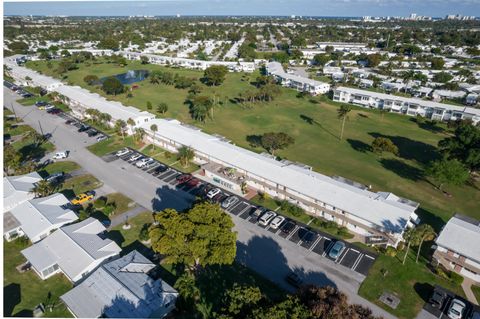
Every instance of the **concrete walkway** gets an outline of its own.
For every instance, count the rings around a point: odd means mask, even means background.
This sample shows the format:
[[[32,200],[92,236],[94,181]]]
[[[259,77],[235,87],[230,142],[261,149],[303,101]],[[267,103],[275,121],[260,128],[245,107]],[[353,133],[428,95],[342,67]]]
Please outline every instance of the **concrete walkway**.
[[[472,284],[474,284],[473,280],[472,280],[468,278],[464,278],[464,280],[462,284],[462,289],[463,289],[468,300],[469,301],[474,304],[476,305],[480,305],[479,304],[471,288]]]

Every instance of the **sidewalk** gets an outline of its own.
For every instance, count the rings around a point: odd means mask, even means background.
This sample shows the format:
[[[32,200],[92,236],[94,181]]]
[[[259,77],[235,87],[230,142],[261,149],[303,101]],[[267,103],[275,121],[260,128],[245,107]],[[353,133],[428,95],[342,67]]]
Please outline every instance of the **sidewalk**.
[[[477,305],[479,305],[478,300],[477,302],[476,298],[471,289],[472,284],[474,283],[471,279],[467,278],[464,278],[464,280],[462,283],[462,289],[463,289],[468,300],[469,301],[474,304]]]

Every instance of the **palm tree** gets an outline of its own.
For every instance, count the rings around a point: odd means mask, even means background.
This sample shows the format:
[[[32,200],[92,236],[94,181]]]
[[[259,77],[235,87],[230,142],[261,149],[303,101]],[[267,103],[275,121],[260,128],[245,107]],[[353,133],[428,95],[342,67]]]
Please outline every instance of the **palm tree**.
[[[208,302],[205,297],[201,297],[201,299],[196,305],[196,307],[198,311],[202,316],[205,319],[211,318],[212,317],[212,313],[213,307],[212,303]]]
[[[341,105],[337,112],[338,119],[342,120],[342,125],[341,129],[340,140],[342,140],[343,136],[345,122],[348,117],[348,113],[352,110],[351,106],[347,105]]]
[[[55,189],[53,185],[52,184],[45,180],[42,180],[35,184],[35,185],[32,191],[36,197],[44,197],[53,194],[53,193]]]
[[[108,113],[100,113],[100,116],[99,117],[101,122],[103,123],[107,123],[111,122],[112,118],[112,116]]]
[[[415,247],[415,243],[418,242],[419,237],[418,236],[417,230],[414,228],[410,228],[406,230],[403,235],[404,240],[407,241],[407,247],[402,263],[404,265],[406,261],[406,259],[410,249],[410,246],[413,244]]]
[[[156,124],[152,124],[150,128],[153,133],[153,150],[155,150],[155,137],[156,133],[158,130],[158,126]]]
[[[417,227],[417,231],[420,242],[418,248],[416,259],[416,263],[418,263],[418,261],[422,246],[424,241],[428,241],[433,240],[436,236],[436,234],[432,226],[428,224],[421,224],[421,225]]]
[[[186,146],[182,146],[178,151],[178,159],[182,165],[182,166],[186,167],[190,161],[194,158],[195,154],[193,150],[190,148]]]
[[[185,301],[194,301],[195,304],[200,297],[200,291],[197,286],[196,288],[195,282],[195,278],[191,275],[187,273],[185,273],[185,274],[178,278],[175,283],[174,287]]]
[[[145,130],[142,128],[137,128],[136,131],[136,135],[138,136],[138,140],[140,141],[143,140],[143,139],[145,135]]]
[[[135,122],[132,118],[128,118],[126,123],[130,126],[130,130],[132,134],[134,131]]]
[[[125,129],[126,125],[126,122],[120,119],[118,119],[115,123],[115,127],[116,131],[121,133],[122,137],[123,141],[125,137],[124,134]]]

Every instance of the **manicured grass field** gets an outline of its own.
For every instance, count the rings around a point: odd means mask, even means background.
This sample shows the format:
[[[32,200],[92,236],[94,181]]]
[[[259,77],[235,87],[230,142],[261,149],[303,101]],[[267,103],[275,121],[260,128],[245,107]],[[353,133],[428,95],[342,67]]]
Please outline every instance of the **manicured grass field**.
[[[401,251],[395,258],[380,254],[375,263],[370,270],[368,276],[360,287],[359,294],[400,318],[415,318],[418,313],[430,296],[433,290],[433,286],[437,284],[458,294],[464,296],[462,288],[436,275],[429,270],[426,265],[427,261],[424,257],[420,257],[419,264],[415,263],[416,253],[416,249],[412,249],[406,261],[405,265],[402,265],[403,255]],[[395,311],[377,300],[383,292],[388,292],[394,294],[402,300]],[[425,248],[432,243],[425,243]]]
[[[456,212],[479,218],[478,211],[480,200],[479,183],[475,182],[462,186],[454,186],[445,188],[453,196],[447,197],[433,187],[430,180],[424,176],[424,168],[429,161],[438,157],[436,146],[438,141],[450,134],[445,125],[441,124],[432,125],[414,122],[409,116],[393,114],[382,114],[377,111],[354,107],[345,126],[344,141],[339,140],[341,122],[337,118],[338,105],[323,97],[312,99],[317,102],[313,104],[310,98],[297,98],[294,90],[281,88],[282,94],[271,103],[259,103],[251,107],[235,104],[233,100],[240,93],[253,88],[249,83],[255,79],[256,74],[246,75],[239,73],[229,73],[224,84],[218,87],[204,87],[203,93],[213,97],[214,90],[222,104],[215,108],[214,119],[201,123],[193,121],[184,102],[188,91],[176,89],[172,86],[151,84],[148,80],[138,83],[139,88],[133,91],[134,98],[127,98],[125,94],[107,97],[146,110],[146,102],[151,101],[154,106],[160,102],[166,102],[169,106],[169,110],[164,116],[197,125],[208,133],[217,133],[231,139],[235,144],[260,152],[265,150],[250,146],[246,139],[248,135],[256,135],[272,131],[286,131],[295,138],[295,144],[286,149],[277,152],[277,156],[310,165],[315,170],[328,175],[340,175],[371,186],[374,191],[389,191],[401,196],[417,201],[421,204],[420,217],[434,225],[437,230]],[[142,65],[136,61],[124,67],[104,63],[87,65],[79,65],[79,69],[68,73],[68,81],[102,94],[98,88],[88,87],[82,78],[89,73],[100,76],[112,75],[134,69],[166,70],[199,79],[204,74],[199,71],[169,68],[153,65]],[[376,136],[384,136],[389,138],[399,147],[400,155],[396,157],[387,155],[379,156],[370,151],[369,146]],[[48,69],[45,62],[28,62],[28,66],[41,71],[46,74],[52,74],[54,67]],[[91,146],[95,149],[101,146]]]
[[[4,286],[4,317],[18,316],[23,317],[33,317],[32,311],[38,304],[43,303],[46,307],[49,303],[55,305],[52,312],[47,311],[44,316],[47,317],[72,317],[72,315],[58,298],[72,288],[72,284],[61,274],[56,275],[44,281],[38,277],[34,270],[30,270],[24,273],[19,273],[15,267],[27,261],[20,252],[22,250],[28,247],[20,238],[10,243],[4,241],[3,248],[5,257],[3,262]],[[47,298],[50,294],[50,299]]]
[[[61,186],[61,191],[66,197],[70,199],[81,193],[101,187],[102,183],[94,176],[89,174],[82,175],[76,176],[66,180]]]
[[[46,165],[42,170],[43,171],[48,175],[60,172],[69,173],[80,168],[80,167],[76,162],[70,161],[59,161]]]
[[[134,201],[133,201],[128,197],[121,193],[113,193],[106,195],[107,199],[107,203],[111,203],[114,202],[115,204],[116,209],[115,210],[115,214],[120,214],[125,212],[135,207],[136,205]]]

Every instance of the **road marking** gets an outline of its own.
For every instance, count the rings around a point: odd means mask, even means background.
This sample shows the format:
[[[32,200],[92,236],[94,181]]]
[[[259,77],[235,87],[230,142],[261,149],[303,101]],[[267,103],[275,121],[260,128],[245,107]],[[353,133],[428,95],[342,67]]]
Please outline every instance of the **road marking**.
[[[274,210],[276,213],[280,208],[280,206],[279,206],[275,209]]]
[[[312,219],[314,218],[310,219],[306,225],[310,225],[310,223],[315,219]]]
[[[364,256],[373,260],[376,258],[373,257],[365,254]]]
[[[317,239],[312,245],[309,249],[309,251],[313,251],[313,250],[316,246],[321,240],[323,237],[324,236],[319,235]]]
[[[336,259],[338,260],[339,257],[340,259],[339,262],[337,263],[341,263],[347,254],[350,249],[351,248],[347,248],[347,249],[343,255],[342,257],[341,255],[341,259],[340,256]]]
[[[360,253],[356,260],[354,264],[351,268],[353,270],[355,270],[358,266],[363,256],[365,256],[364,254]]]
[[[327,253],[334,244],[332,239],[331,241],[329,238],[330,242],[329,245],[327,247],[324,251],[322,255],[322,256],[326,256]]]
[[[284,238],[287,240],[289,240],[295,233],[299,228],[299,227],[297,224],[294,229],[291,233],[287,235],[288,236]]]

